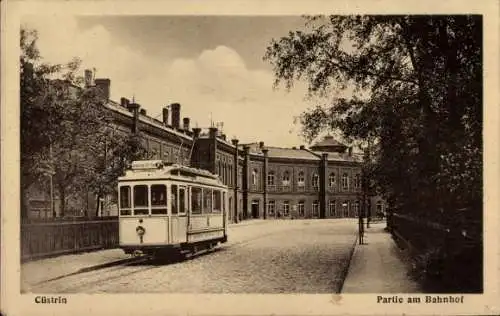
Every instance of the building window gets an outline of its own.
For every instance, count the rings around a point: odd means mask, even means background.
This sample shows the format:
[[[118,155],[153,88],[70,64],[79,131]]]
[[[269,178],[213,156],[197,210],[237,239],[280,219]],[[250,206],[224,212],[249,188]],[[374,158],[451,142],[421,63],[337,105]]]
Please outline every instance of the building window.
[[[267,178],[267,184],[270,185],[275,185],[275,176],[273,171],[272,171],[268,173]]]
[[[331,173],[329,176],[329,186],[331,189],[334,188],[335,184],[335,173]]]
[[[346,191],[349,189],[349,178],[347,174],[348,173],[344,173],[342,176],[342,188],[345,192]]]
[[[284,201],[283,204],[283,216],[287,217],[288,216],[289,216],[290,207],[289,205],[289,201]]]
[[[286,171],[283,173],[283,177],[282,182],[283,186],[288,186],[290,183],[290,175],[288,171]]]
[[[299,217],[304,217],[305,213],[305,202],[303,201],[299,201],[298,204],[298,213]]]
[[[334,217],[336,214],[336,204],[335,200],[331,200],[330,202],[329,200],[329,213],[331,217]]]
[[[354,216],[357,216],[355,217],[359,216],[360,207],[359,202],[360,201],[355,201],[353,205]]]
[[[256,169],[252,170],[252,185],[256,186],[257,185],[258,177],[258,173]]]
[[[268,201],[267,209],[268,211],[268,215],[274,217],[275,215],[275,201],[273,200],[269,200],[271,201]]]
[[[361,176],[360,174],[356,174],[354,178],[354,188],[356,189],[360,189],[361,187]]]
[[[298,186],[304,186],[305,180],[304,173],[305,172],[301,171],[298,173],[297,182]]]
[[[319,202],[317,201],[313,201],[312,208],[313,217],[318,217],[319,213]]]
[[[349,216],[348,212],[349,214],[349,201],[344,201],[342,204],[342,217],[347,217]]]
[[[312,184],[313,188],[319,188],[319,178],[318,174],[314,173],[312,176]]]

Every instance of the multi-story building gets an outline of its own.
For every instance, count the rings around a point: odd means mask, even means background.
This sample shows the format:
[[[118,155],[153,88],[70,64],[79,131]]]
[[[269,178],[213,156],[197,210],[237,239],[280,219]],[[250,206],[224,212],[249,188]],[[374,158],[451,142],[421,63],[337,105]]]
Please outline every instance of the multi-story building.
[[[201,128],[190,128],[190,119],[185,117],[181,120],[181,105],[176,103],[163,107],[161,120],[150,117],[141,105],[122,97],[119,103],[109,99],[111,83],[109,79],[95,79],[94,83],[102,92],[106,101],[106,108],[113,115],[116,132],[128,134],[132,133],[139,134],[152,159],[159,159],[205,169],[219,175],[222,181],[230,188],[229,201],[229,220],[233,222],[251,218],[311,218],[356,217],[362,206],[361,167],[362,157],[353,153],[351,148],[337,142],[330,136],[325,137],[322,141],[310,147],[286,148],[266,146],[263,142],[240,145],[237,139],[230,140],[215,127],[210,127],[205,130]],[[116,206],[103,204],[101,215],[117,215]],[[383,203],[380,199],[371,197],[369,207],[375,206],[372,200],[376,199],[377,209],[383,210]],[[87,85],[91,85],[91,74],[86,70]],[[86,196],[87,207],[95,207],[95,202],[90,205]]]

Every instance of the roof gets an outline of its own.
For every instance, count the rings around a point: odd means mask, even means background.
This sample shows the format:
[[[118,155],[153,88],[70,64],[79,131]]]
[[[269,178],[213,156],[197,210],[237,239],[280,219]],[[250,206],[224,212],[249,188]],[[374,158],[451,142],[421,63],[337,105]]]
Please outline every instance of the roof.
[[[363,156],[358,154],[354,154],[350,155],[348,153],[342,152],[343,153],[336,152],[316,151],[314,151],[315,153],[320,154],[324,154],[324,153],[328,154],[328,161],[341,161],[358,162],[362,162],[363,158]]]
[[[206,170],[184,166],[179,164],[167,163],[161,160],[145,160],[132,162],[131,168],[127,170],[124,176],[119,177],[119,181],[136,180],[155,180],[153,179],[168,177],[166,178],[187,177],[191,178],[195,181],[216,185],[223,186],[223,185],[218,175],[213,174]]]
[[[332,137],[334,136],[325,136],[323,139],[312,146],[311,147],[311,148],[316,147],[346,147],[347,149],[347,146],[337,141]]]
[[[306,150],[300,149],[287,148],[271,147],[265,147],[269,150],[268,153],[268,157],[273,158],[284,158],[299,159],[316,160],[320,160],[320,158]]]

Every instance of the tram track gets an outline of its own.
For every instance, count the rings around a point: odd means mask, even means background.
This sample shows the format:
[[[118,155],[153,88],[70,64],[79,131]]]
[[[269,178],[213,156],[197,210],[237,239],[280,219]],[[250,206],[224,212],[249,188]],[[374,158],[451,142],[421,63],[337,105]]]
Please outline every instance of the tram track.
[[[90,287],[122,278],[126,279],[136,274],[162,268],[174,264],[196,259],[202,256],[241,248],[255,241],[267,238],[273,235],[277,235],[289,232],[292,228],[286,228],[273,231],[260,235],[209,249],[203,249],[193,253],[189,253],[180,259],[166,258],[154,258],[146,255],[135,258],[131,258],[124,263],[111,266],[105,266],[96,269],[95,267],[83,268],[73,273],[35,284],[35,288],[39,287],[43,288],[55,286],[58,288],[58,292],[73,293],[84,292],[84,289]],[[70,281],[70,279],[79,275],[78,284],[64,283]],[[132,272],[126,268],[133,268]]]

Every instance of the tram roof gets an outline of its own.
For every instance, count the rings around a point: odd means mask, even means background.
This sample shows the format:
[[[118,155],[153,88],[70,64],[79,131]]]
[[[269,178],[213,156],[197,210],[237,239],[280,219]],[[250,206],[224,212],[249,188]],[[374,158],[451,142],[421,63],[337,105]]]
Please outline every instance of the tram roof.
[[[144,160],[140,161],[136,161],[132,162],[131,167],[126,171],[125,175],[119,178],[120,181],[131,180],[152,180],[156,178],[164,178],[173,176],[203,179],[206,181],[219,184],[222,184],[218,175],[216,175],[206,170],[189,167],[174,163],[168,163],[161,160]]]

